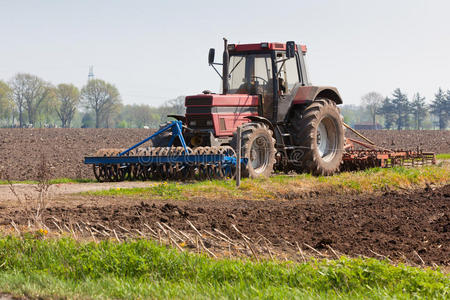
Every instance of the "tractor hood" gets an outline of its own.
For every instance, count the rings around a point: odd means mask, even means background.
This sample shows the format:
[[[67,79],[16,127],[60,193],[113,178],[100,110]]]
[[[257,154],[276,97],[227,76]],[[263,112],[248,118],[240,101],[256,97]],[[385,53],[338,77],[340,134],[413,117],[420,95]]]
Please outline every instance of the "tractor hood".
[[[185,104],[186,108],[203,106],[214,107],[220,106],[221,107],[257,107],[258,105],[258,96],[254,95],[240,94],[228,94],[224,95],[220,94],[198,94],[200,95],[187,96],[185,99]]]
[[[195,129],[214,130],[216,136],[231,136],[235,128],[240,125],[249,121],[246,116],[258,116],[258,111],[259,97],[255,95],[239,94],[198,94],[200,95],[187,96],[185,100],[186,112],[186,119],[188,127]]]

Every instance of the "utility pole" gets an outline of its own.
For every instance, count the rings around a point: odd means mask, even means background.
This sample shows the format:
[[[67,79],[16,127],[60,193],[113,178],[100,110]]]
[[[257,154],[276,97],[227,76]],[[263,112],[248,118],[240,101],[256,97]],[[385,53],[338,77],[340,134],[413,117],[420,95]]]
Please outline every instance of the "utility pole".
[[[94,80],[93,66],[89,66],[88,81],[92,80],[93,78]]]
[[[236,185],[238,188],[240,187],[241,175],[241,132],[242,129],[240,125],[237,129],[237,147],[236,152],[237,150],[236,157]]]

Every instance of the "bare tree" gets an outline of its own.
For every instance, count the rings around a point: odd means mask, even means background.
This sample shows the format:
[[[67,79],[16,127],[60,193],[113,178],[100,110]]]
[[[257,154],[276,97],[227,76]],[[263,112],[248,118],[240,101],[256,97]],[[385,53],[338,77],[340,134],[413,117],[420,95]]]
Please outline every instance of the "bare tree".
[[[185,114],[185,96],[178,96],[177,98],[169,100],[166,102],[169,107],[171,107],[172,113],[172,114],[183,115]]]
[[[10,87],[12,91],[12,96],[15,103],[17,107],[19,116],[19,127],[23,127],[24,123],[23,116],[23,112],[25,104],[25,100],[24,96],[26,88],[26,86],[25,81],[26,83],[25,75],[27,74],[17,74],[10,82]]]
[[[185,105],[185,96],[178,96],[177,98],[165,101],[164,104],[158,107],[158,112],[160,113],[161,117],[160,122],[164,122],[168,121],[168,119],[167,115],[184,115],[186,110]]]
[[[376,127],[376,115],[383,102],[384,98],[382,95],[376,92],[371,92],[364,95],[361,100],[362,100],[362,104],[368,111],[371,117],[374,128]]]
[[[111,115],[116,112],[121,103],[120,94],[115,86],[104,81],[99,79],[93,79],[88,82],[81,90],[81,95],[83,103],[88,109],[92,109],[95,114],[95,120],[96,128],[100,127],[102,123],[108,126],[110,121]]]
[[[59,84],[56,89],[56,94],[58,102],[56,109],[57,114],[61,121],[63,128],[70,128],[70,125],[80,100],[80,93],[77,87],[72,84]]]
[[[152,109],[150,106],[143,104],[139,105],[134,106],[134,117],[136,124],[137,127],[140,128],[150,125],[151,119]]]
[[[28,119],[29,123],[34,125],[36,122],[36,118],[37,112],[42,102],[49,96],[50,90],[50,85],[46,82],[40,78],[34,75],[28,74],[17,74],[12,80],[10,84],[13,91],[13,98],[17,105],[19,112],[19,118],[20,126],[23,127],[23,111],[25,108],[28,114]]]
[[[12,92],[10,88],[5,82],[1,81],[0,82],[0,119],[5,120],[6,120],[9,125],[10,120],[14,118],[14,102],[12,99]]]
[[[26,81],[27,87],[26,85],[25,100],[26,108],[28,113],[28,117],[29,123],[35,125],[37,113],[40,106],[45,99],[49,96],[50,88],[49,84],[44,81],[38,77],[33,75],[26,75]]]

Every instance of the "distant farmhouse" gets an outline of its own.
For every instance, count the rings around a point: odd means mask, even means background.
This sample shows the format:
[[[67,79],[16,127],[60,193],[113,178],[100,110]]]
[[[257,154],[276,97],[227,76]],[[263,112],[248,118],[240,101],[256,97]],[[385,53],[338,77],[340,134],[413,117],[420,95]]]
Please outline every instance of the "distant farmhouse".
[[[381,125],[378,123],[375,124],[375,125],[371,122],[360,122],[362,123],[354,124],[354,129],[357,130],[379,130],[383,129]]]

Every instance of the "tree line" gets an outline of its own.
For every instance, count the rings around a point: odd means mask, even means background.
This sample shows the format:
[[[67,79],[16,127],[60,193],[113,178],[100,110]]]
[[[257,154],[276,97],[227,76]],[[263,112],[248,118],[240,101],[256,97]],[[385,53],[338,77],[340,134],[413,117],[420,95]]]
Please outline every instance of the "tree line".
[[[359,107],[351,106],[344,106],[343,110],[344,119],[350,123],[357,123],[363,121],[369,121],[373,126],[373,128],[379,124],[383,124],[383,129],[394,129],[398,130],[411,129],[421,130],[422,129],[433,129],[437,128],[441,130],[447,129],[449,125],[450,111],[450,90],[444,91],[440,87],[431,102],[427,103],[425,98],[416,92],[410,100],[407,95],[398,88],[393,91],[392,95],[385,97],[376,92],[371,92],[364,95],[361,99],[361,104]]]
[[[54,85],[35,75],[23,73],[19,73],[7,82],[0,80],[0,126],[5,127],[86,127],[105,128],[118,127],[157,127],[162,122],[166,122],[168,114],[184,114],[184,97],[180,97],[167,101],[162,105],[155,107],[145,104],[124,105],[118,89],[112,84],[100,79],[90,79],[81,89],[70,83],[65,83]]]
[[[183,96],[167,101],[162,105],[156,107],[145,104],[124,105],[118,89],[112,84],[100,79],[91,79],[80,89],[69,83],[54,85],[32,74],[19,73],[6,82],[0,80],[0,127],[80,127],[87,128],[92,127],[155,128],[167,120],[167,114],[184,114],[185,110]],[[376,92],[371,92],[364,95],[359,106],[349,105],[342,106],[341,110],[345,121],[352,125],[362,122],[371,123],[375,129],[379,123],[386,129],[445,129],[449,127],[450,97],[450,90],[443,91],[440,87],[431,102],[427,103],[425,98],[416,92],[411,99],[398,88],[393,91],[392,95],[385,97]]]

